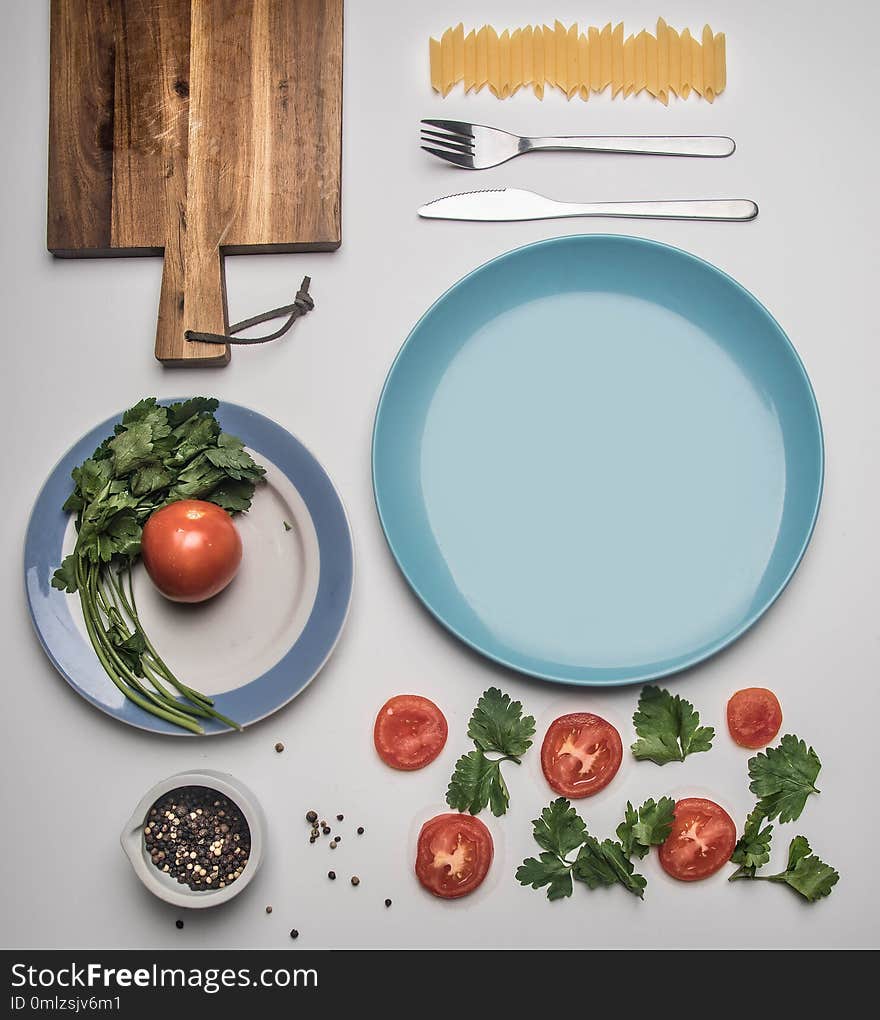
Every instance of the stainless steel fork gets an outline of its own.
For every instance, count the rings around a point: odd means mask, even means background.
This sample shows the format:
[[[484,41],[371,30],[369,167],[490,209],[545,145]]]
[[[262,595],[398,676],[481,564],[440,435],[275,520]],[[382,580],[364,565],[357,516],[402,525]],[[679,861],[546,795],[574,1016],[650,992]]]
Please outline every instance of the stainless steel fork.
[[[735,142],[727,136],[581,136],[535,137],[518,136],[496,128],[454,120],[422,119],[421,139],[424,150],[459,167],[474,170],[494,167],[524,153],[541,150],[709,157],[726,157],[735,151]]]

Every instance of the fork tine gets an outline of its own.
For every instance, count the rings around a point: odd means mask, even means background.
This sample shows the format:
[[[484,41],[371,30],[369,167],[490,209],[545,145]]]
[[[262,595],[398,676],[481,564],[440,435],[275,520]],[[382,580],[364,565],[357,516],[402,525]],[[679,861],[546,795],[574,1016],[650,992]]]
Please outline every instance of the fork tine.
[[[423,139],[435,140],[462,145],[472,150],[476,141],[471,137],[450,133],[431,130],[422,128],[421,135]]]
[[[453,120],[435,119],[423,119],[421,123],[427,125],[440,128],[445,130],[470,137],[473,137],[473,127],[470,123]]]
[[[440,158],[463,168],[474,169],[473,162],[473,158],[471,155],[462,153],[460,154],[450,150],[442,150],[422,145],[422,149]]]
[[[474,155],[473,144],[462,143],[447,137],[430,137],[427,133],[423,133],[421,137],[422,142],[442,148],[470,155]]]

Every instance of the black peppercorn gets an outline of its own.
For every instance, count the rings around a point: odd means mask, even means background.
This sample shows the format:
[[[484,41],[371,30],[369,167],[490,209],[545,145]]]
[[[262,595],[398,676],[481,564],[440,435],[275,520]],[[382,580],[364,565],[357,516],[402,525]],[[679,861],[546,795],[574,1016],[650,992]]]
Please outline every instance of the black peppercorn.
[[[363,828],[362,826],[357,828],[357,834],[359,835],[363,835],[365,831],[364,826]]]
[[[290,934],[291,939],[297,939],[299,935],[299,931],[295,929],[291,929]]]
[[[335,880],[336,876],[335,872],[331,870],[331,871],[328,872],[328,878],[331,880]]]
[[[306,814],[305,818],[308,822],[313,824],[317,822],[317,813],[313,810],[309,810]]]
[[[360,881],[359,877],[356,876],[352,876],[350,880],[352,886],[358,886]]]
[[[184,925],[184,923],[182,920],[178,919],[175,923],[177,929],[183,929]]]
[[[385,907],[388,908],[392,905],[392,901],[390,898],[386,898],[384,902],[385,903]]]

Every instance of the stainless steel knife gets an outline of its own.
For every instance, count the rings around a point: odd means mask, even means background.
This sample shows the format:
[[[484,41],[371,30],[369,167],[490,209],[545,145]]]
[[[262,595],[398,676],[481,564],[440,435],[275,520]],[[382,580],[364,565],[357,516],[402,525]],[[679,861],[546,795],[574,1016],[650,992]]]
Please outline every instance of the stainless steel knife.
[[[583,216],[710,220],[719,221],[746,221],[754,219],[758,214],[757,204],[751,200],[739,199],[573,203],[556,201],[530,191],[512,188],[477,191],[441,197],[419,208],[418,213],[425,218],[478,221],[511,221]]]

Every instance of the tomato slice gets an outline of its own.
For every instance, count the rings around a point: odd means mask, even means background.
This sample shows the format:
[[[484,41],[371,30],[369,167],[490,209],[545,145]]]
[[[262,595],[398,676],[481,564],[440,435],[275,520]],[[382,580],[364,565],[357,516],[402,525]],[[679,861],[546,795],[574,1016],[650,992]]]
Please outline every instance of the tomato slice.
[[[740,746],[751,749],[766,747],[777,736],[782,724],[782,711],[779,701],[773,692],[765,688],[747,688],[737,692],[729,699],[727,707],[727,720],[730,733],[734,741]]]
[[[541,763],[544,774],[552,789],[563,796],[576,799],[591,796],[606,787],[616,775],[622,760],[622,743],[617,729],[605,719],[591,713],[574,713],[557,718],[550,726],[544,739],[541,752]]]
[[[384,762],[394,768],[402,770],[417,770],[432,762],[440,753],[445,745],[448,732],[447,722],[441,710],[430,700],[421,696],[408,694],[393,697],[384,704],[377,715],[374,727],[374,741],[377,752]]]
[[[660,866],[673,878],[683,881],[696,881],[706,878],[719,870],[729,859],[736,843],[737,836],[735,823],[723,808],[711,800],[700,798],[690,798],[677,801],[674,810],[674,822],[669,836],[659,849]]]
[[[436,897],[451,899],[467,895],[480,886],[487,874],[495,852],[491,834],[483,822],[468,814],[450,813],[436,816],[424,824],[419,835],[415,868],[418,881]]]

